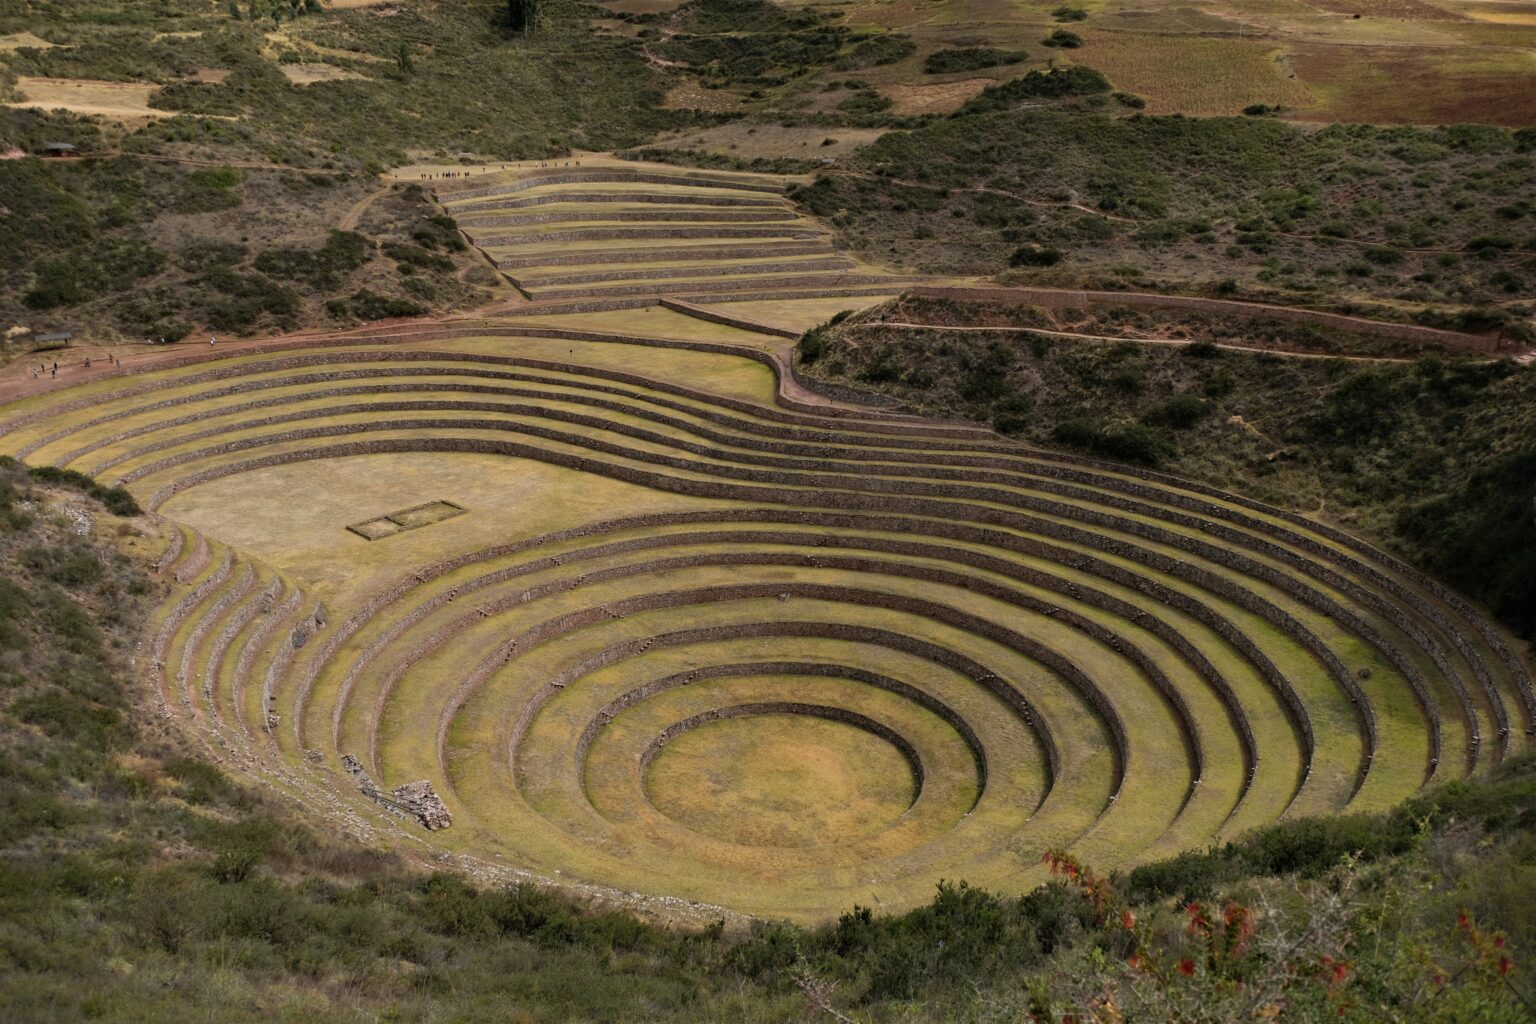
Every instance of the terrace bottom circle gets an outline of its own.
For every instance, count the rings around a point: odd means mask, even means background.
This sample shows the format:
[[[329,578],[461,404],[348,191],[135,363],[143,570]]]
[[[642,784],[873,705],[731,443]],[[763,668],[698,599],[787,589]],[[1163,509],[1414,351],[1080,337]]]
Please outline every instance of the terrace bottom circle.
[[[656,811],[688,830],[725,842],[753,847],[798,848],[846,844],[886,829],[910,809],[922,790],[923,768],[916,749],[884,724],[840,708],[775,702],[722,708],[675,723],[653,742],[643,757],[643,789]]]

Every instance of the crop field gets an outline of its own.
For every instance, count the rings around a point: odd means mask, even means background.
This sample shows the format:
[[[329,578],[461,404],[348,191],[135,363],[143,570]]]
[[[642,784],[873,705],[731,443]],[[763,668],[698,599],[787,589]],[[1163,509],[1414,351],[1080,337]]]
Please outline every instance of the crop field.
[[[536,877],[812,921],[859,903],[893,910],[924,902],[942,877],[1018,893],[1040,881],[1042,853],[1066,848],[1108,869],[1205,846],[1282,817],[1389,806],[1426,784],[1478,773],[1531,746],[1536,704],[1522,648],[1458,595],[1339,529],[1206,486],[1024,446],[981,427],[805,398],[782,373],[789,340],[654,309],[367,329],[217,358],[209,352],[13,402],[0,417],[0,452],[121,483],[161,518],[158,570],[171,587],[139,657],[151,699],[226,766],[400,846]],[[425,779],[452,815],[452,825],[429,832],[359,789],[362,775],[375,793]]]
[[[1148,112],[1201,116],[1237,114],[1250,105],[1279,106],[1287,117],[1303,121],[1432,124],[1466,121],[1521,127],[1531,124],[1530,96],[1536,93],[1536,66],[1529,60],[1536,7],[1526,0],[1493,3],[1482,0],[1323,0],[1309,3],[1281,0],[1236,5],[1203,0],[1171,7],[1112,0],[1070,5],[966,0],[940,4],[905,0],[829,3],[807,1],[798,7],[832,18],[854,41],[820,68],[777,68],[771,107],[760,101],[762,81],[745,77],[723,90],[708,67],[693,69],[702,84],[680,87],[673,105],[749,112],[765,106],[760,146],[775,138],[773,109],[815,110],[852,68],[901,115],[951,112],[986,84],[1056,64],[1082,64],[1106,74],[1117,89],[1142,96]],[[930,58],[983,43],[1022,55],[1017,63],[946,71],[928,63]],[[677,142],[727,157],[739,154],[722,144],[682,133]],[[857,45],[872,38],[884,41],[883,58],[860,61]],[[1063,27],[1078,37],[1078,44],[1060,48],[1044,40]],[[673,14],[670,29],[684,33],[699,31],[691,21]],[[797,144],[785,146],[777,155],[805,158]],[[642,9],[609,4],[616,13]]]
[[[525,295],[534,300],[592,303],[666,295],[715,302],[835,295],[893,294],[912,281],[861,263],[839,251],[829,230],[796,209],[783,195],[790,180],[771,176],[686,171],[590,157],[551,168],[524,167],[454,180],[435,189],[437,197],[467,236],[501,268]]]

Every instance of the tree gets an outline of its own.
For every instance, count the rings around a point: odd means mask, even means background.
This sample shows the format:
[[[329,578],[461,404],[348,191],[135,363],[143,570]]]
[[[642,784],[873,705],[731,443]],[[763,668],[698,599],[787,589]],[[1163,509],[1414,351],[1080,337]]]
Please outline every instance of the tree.
[[[534,34],[542,21],[543,9],[543,0],[508,0],[508,14],[511,28],[526,35]]]
[[[413,62],[411,57],[409,44],[402,40],[397,45],[395,56],[399,71],[403,74],[410,74],[413,69]]]

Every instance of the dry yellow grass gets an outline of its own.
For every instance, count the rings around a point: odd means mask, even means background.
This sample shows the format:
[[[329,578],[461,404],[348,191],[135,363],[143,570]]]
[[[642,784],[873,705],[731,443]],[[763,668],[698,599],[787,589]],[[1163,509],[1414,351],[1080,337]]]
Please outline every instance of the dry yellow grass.
[[[158,85],[110,82],[88,80],[18,76],[15,86],[22,99],[6,104],[13,107],[34,107],[49,110],[63,109],[76,113],[96,115],[117,120],[128,120],[172,117],[174,112],[152,109],[147,103],[158,90]]]
[[[13,53],[21,49],[47,49],[52,48],[56,45],[44,39],[29,31],[0,35],[0,53]]]
[[[1087,27],[1080,30],[1086,44],[1073,58],[1104,73],[1118,89],[1144,97],[1148,113],[1180,113],[1191,116],[1233,115],[1252,103],[1305,109],[1316,99],[1302,82],[1288,76],[1272,43],[1264,41],[1100,31]]]
[[[972,78],[952,82],[905,84],[888,86],[883,90],[893,101],[892,111],[902,115],[951,113],[995,81],[989,78]]]
[[[365,76],[344,68],[322,63],[279,64],[281,71],[291,84],[305,86],[323,82],[365,79]]]

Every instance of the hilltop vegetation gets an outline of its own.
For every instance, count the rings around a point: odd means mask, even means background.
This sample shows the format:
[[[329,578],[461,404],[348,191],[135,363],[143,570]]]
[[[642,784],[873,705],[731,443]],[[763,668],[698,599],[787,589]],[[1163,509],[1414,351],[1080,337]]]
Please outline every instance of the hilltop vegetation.
[[[539,32],[525,37],[510,30],[504,3],[404,3],[377,9],[330,9],[292,18],[289,4],[221,4],[176,0],[127,13],[111,0],[51,1],[0,14],[0,34],[28,30],[55,45],[48,49],[22,48],[6,60],[5,74],[157,83],[162,89],[151,105],[183,116],[139,129],[123,144],[134,152],[193,152],[216,147],[225,158],[258,158],[291,165],[357,170],[404,162],[408,150],[458,152],[468,148],[494,159],[543,156],[576,148],[603,149],[640,142],[680,116],[660,110],[656,80],[634,43],[593,34],[583,11],[571,4],[547,3]],[[318,66],[327,77],[292,80],[285,71]]]
[[[1308,131],[1266,118],[1195,119],[1118,114],[1104,79],[1068,89],[1067,73],[1059,73],[1060,89],[1046,91],[1054,76],[1027,77],[986,91],[957,116],[908,132],[889,133],[861,152],[845,172],[826,173],[794,197],[845,230],[856,247],[873,257],[934,273],[1003,274],[1028,282],[1070,285],[1089,283],[1146,290],[1206,290],[1271,295],[1289,302],[1496,305],[1530,295],[1536,283],[1536,210],[1526,192],[1536,159],[1536,134],[1468,125],[1434,129],[1337,126]],[[1031,97],[1065,93],[1081,96],[1067,109],[1036,109]]]
[[[1536,368],[1510,363],[1426,358],[1410,362],[1376,364],[1226,350],[1206,338],[1182,346],[1055,338],[1049,330],[1141,336],[1167,333],[1166,317],[1133,310],[1107,310],[1081,323],[1050,321],[1031,308],[985,310],[910,297],[814,331],[801,342],[801,360],[816,377],[885,393],[924,414],[980,420],[1029,442],[1200,478],[1309,515],[1316,513],[1387,542],[1427,570],[1482,600],[1525,636],[1536,636],[1536,524],[1529,512],[1536,497]],[[1021,325],[1024,331],[949,331],[865,326],[882,321],[941,324]],[[1315,332],[1271,326],[1281,344],[1327,352],[1333,343]],[[1231,340],[1253,345],[1261,328],[1239,323]]]
[[[118,546],[135,547],[145,529],[131,503],[103,491],[117,516],[81,491],[77,476],[26,472],[9,460],[0,467],[0,640],[4,661],[0,749],[8,782],[0,816],[0,1006],[10,1019],[49,1020],[431,1020],[786,1020],[838,1015],[858,1021],[1054,1019],[1115,1005],[1143,1020],[1220,1020],[1250,1004],[1276,1020],[1516,1021],[1536,924],[1528,903],[1536,796],[1530,759],[1510,763],[1490,781],[1446,787],[1386,816],[1273,826],[1225,849],[1144,868],[1113,882],[1063,859],[1055,881],[1020,899],[999,897],[961,884],[943,884],[931,905],[895,918],[855,908],[821,929],[762,923],[747,931],[674,932],[531,885],[494,890],[317,832],[279,802],[232,781],[140,710],[128,658],[158,588]]]
[[[419,193],[404,193],[367,217],[349,239],[331,235],[353,204],[378,187],[368,172],[408,160],[407,151],[455,155],[464,148],[500,159],[633,144],[683,116],[660,111],[654,75],[631,42],[594,36],[582,12],[550,4],[540,33],[524,37],[508,29],[504,4],[423,4],[304,13],[286,4],[170,2],[126,13],[120,3],[41,3],[0,11],[0,35],[26,30],[50,46],[20,46],[0,62],[0,93],[23,75],[157,84],[153,107],[179,116],[121,125],[75,114],[0,111],[0,149],[35,153],[52,141],[76,145],[85,162],[0,161],[0,239],[10,257],[0,275],[0,319],[42,330],[65,325],[82,335],[174,341],[196,330],[233,334],[345,323],[481,304],[497,279],[487,266],[476,270],[455,231],[433,221],[435,212]]]
[[[353,174],[223,166],[193,167],[114,156],[96,160],[47,162],[18,160],[0,163],[0,200],[9,214],[0,220],[0,244],[11,257],[0,271],[0,317],[5,323],[72,327],[79,335],[178,341],[198,327],[216,333],[276,332],[308,325],[344,325],[357,318],[413,314],[483,302],[486,294],[460,277],[476,265],[452,224],[439,215],[418,189],[406,188],[373,205],[355,230],[335,230],[348,209],[378,187]],[[38,136],[61,124],[75,128],[73,136],[89,153],[103,141],[89,126],[21,111],[6,111],[0,122],[16,134]],[[353,313],[359,296],[373,296],[373,307]]]

